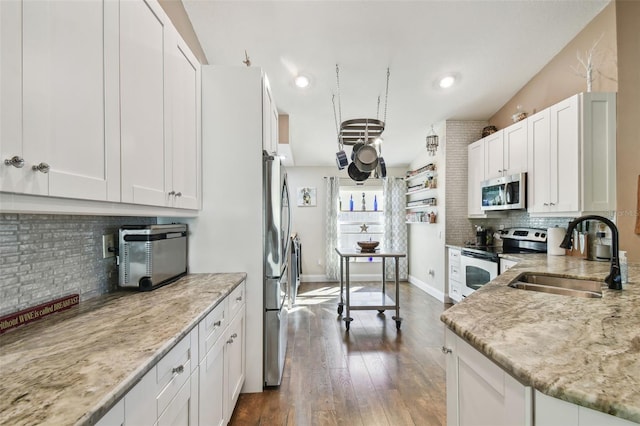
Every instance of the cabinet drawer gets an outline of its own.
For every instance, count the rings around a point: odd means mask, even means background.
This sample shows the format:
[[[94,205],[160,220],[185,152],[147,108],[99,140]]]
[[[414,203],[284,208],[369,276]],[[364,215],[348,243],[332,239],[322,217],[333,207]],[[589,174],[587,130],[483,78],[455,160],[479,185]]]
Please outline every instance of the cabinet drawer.
[[[186,383],[191,373],[193,363],[198,363],[193,358],[192,354],[191,335],[198,332],[195,328],[190,334],[186,336],[157,363],[157,374],[156,378],[159,391],[157,398],[157,412],[162,413],[184,383]]]
[[[460,261],[461,251],[459,250],[453,249],[449,249],[449,264],[452,265],[460,266]]]
[[[236,314],[245,303],[245,282],[242,282],[239,286],[234,289],[227,299],[229,308],[229,318],[233,318],[235,314]]]
[[[462,282],[462,275],[460,269],[460,265],[450,265],[449,278],[451,280],[457,281],[458,282]]]
[[[222,301],[200,322],[198,327],[199,331],[199,361],[202,361],[206,355],[213,346],[224,330],[226,328],[228,320],[228,297]]]

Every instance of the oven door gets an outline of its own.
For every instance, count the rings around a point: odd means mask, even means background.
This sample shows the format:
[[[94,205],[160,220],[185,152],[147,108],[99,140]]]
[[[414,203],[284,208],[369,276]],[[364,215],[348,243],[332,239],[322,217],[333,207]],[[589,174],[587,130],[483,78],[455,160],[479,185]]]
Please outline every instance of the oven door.
[[[469,295],[498,276],[498,263],[496,258],[492,255],[473,252],[463,250],[461,257],[461,266],[463,285],[462,294],[464,298]]]

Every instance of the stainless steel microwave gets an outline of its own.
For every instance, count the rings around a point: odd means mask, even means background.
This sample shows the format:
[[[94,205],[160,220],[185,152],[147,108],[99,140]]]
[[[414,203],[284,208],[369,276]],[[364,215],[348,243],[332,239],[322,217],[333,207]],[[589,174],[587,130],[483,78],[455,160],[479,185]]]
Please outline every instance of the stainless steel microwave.
[[[526,172],[512,175],[505,176],[484,181],[481,184],[481,210],[488,211],[522,209],[526,209]]]

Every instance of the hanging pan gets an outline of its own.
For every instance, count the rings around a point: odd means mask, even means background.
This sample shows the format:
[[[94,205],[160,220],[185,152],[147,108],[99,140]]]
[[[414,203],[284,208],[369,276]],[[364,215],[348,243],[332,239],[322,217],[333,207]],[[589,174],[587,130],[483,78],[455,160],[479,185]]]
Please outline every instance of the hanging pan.
[[[378,158],[376,149],[371,145],[365,145],[356,152],[354,162],[359,171],[366,172],[370,172],[376,169],[378,162]]]
[[[385,178],[387,174],[386,165],[384,160],[383,157],[379,157],[378,160],[378,173],[380,178]]]
[[[349,164],[348,169],[348,174],[351,179],[358,182],[363,181],[364,181],[369,178],[370,174],[370,172],[363,172],[359,170],[358,169],[355,164],[353,162]]]

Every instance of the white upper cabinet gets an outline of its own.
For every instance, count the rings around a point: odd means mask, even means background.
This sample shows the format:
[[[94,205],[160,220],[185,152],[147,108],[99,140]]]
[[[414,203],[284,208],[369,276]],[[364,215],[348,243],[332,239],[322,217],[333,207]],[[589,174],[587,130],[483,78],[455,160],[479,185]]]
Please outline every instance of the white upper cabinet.
[[[265,74],[263,85],[263,149],[272,154],[277,152],[278,146],[278,113],[267,76]]]
[[[121,111],[122,177],[122,202],[163,206],[169,203],[170,197],[165,190],[165,164],[167,129],[165,118],[165,107],[168,103],[168,97],[165,88],[164,72],[167,67],[165,47],[166,24],[168,20],[158,3],[143,1],[121,1],[120,6],[120,49]]]
[[[122,202],[194,209],[199,208],[200,156],[200,65],[170,23],[169,19],[157,2],[145,1],[124,1],[120,3],[120,50],[122,162]]]
[[[40,195],[110,201],[119,201],[119,159],[118,96],[117,3],[107,0],[87,2],[67,1],[44,2],[26,1],[2,2],[2,61],[1,176],[0,190]],[[15,157],[15,165],[23,164],[21,168],[15,167],[11,161]]]
[[[486,150],[486,162],[485,175],[487,179],[510,175],[527,171],[527,131],[526,120],[523,120],[484,138]]]
[[[577,216],[588,213],[597,214],[605,214],[616,209],[615,174],[615,150],[616,114],[614,93],[581,93],[559,103],[533,116],[528,118],[529,160],[530,178],[528,184],[528,199],[529,213],[536,215],[558,216]]]
[[[169,85],[171,89],[170,116],[171,138],[170,142],[171,154],[167,159],[165,179],[169,186],[169,192],[173,197],[173,207],[196,209],[200,208],[199,199],[201,180],[201,128],[200,124],[201,98],[201,68],[199,63],[180,36],[174,30],[171,44],[169,49],[170,61]]]
[[[481,208],[482,201],[481,188],[481,182],[485,180],[485,140],[483,139],[468,145],[468,217],[475,217],[484,216],[485,212]]]

